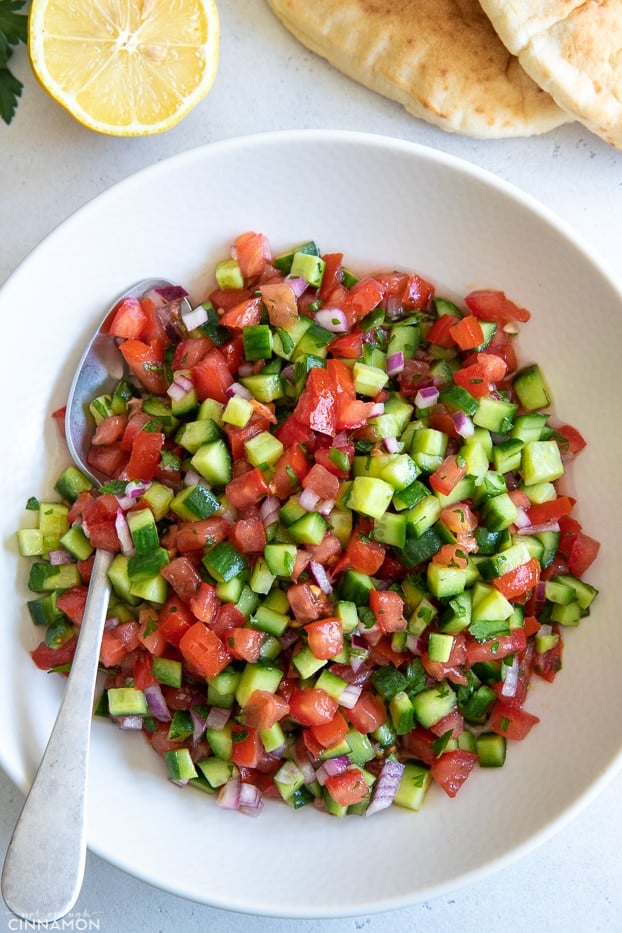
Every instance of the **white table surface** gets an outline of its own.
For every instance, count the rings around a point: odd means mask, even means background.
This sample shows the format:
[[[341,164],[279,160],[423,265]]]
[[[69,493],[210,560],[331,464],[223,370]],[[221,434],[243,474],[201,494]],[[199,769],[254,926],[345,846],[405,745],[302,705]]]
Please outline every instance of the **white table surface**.
[[[83,204],[121,179],[169,155],[224,138],[284,128],[338,128],[366,131],[407,139],[462,157],[508,180],[540,200],[583,235],[618,274],[622,275],[622,152],[616,151],[575,122],[539,138],[486,141],[451,135],[408,116],[399,106],[353,83],[299,45],[277,22],[263,0],[219,0],[221,19],[221,59],[212,93],[176,128],[161,136],[132,139],[105,138],[80,127],[39,88],[31,73],[24,48],[16,52],[11,65],[25,86],[17,114],[9,127],[0,122],[0,286],[38,241]],[[530,855],[448,895],[390,913],[331,920],[288,920],[235,914],[190,902],[154,889],[89,854],[84,887],[76,908],[56,929],[81,929],[94,928],[110,933],[218,931],[222,933],[351,933],[355,931],[405,933],[454,930],[490,933],[503,930],[608,933],[622,930],[622,774],[618,774],[572,821]],[[4,854],[23,796],[0,771],[0,847]],[[0,930],[26,929],[1,904]]]

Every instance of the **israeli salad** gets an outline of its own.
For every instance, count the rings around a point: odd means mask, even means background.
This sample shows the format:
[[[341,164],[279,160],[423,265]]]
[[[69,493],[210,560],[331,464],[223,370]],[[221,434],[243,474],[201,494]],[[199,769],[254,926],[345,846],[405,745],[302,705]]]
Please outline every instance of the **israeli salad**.
[[[344,263],[343,253],[322,254],[312,240],[276,256],[264,234],[242,233],[215,269],[215,286],[204,302],[192,308],[182,287],[174,286],[120,301],[108,323],[129,372],[112,393],[92,400],[94,430],[88,465],[110,479],[99,488],[72,465],[58,477],[55,501],[30,500],[37,525],[18,531],[20,552],[31,558],[29,615],[44,635],[31,657],[41,669],[66,672],[72,664],[95,548],[116,552],[109,574],[113,590],[100,656],[105,685],[95,713],[142,734],[160,756],[171,781],[204,789],[223,807],[258,815],[266,797],[282,799],[294,809],[309,804],[334,815],[373,814],[393,804],[418,811],[432,782],[453,798],[474,770],[501,766],[512,743],[523,740],[539,720],[527,707],[533,680],[553,681],[560,670],[565,633],[588,615],[598,591],[583,578],[600,547],[573,515],[575,500],[562,489],[565,468],[586,444],[577,429],[553,420],[550,390],[539,364],[518,365],[515,336],[531,315],[497,290],[473,291],[459,305],[436,294],[433,284],[415,272],[385,272],[358,277]]]

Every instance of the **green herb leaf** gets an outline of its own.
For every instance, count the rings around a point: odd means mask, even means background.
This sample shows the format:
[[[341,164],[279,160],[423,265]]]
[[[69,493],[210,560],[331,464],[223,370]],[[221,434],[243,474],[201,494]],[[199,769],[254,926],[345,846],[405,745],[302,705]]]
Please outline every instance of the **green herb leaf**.
[[[22,91],[23,85],[12,73],[8,67],[8,62],[12,54],[12,46],[27,42],[27,15],[19,12],[25,4],[25,0],[0,0],[0,115],[5,123],[9,124],[14,116],[18,101]]]

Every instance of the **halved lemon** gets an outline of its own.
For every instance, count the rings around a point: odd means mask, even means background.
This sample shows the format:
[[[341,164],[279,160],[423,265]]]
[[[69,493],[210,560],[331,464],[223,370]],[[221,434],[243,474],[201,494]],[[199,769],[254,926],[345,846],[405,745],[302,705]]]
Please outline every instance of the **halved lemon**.
[[[124,136],[155,134],[174,127],[210,90],[217,72],[219,48],[219,16],[213,0],[58,0],[33,0],[29,21],[29,51],[35,74],[45,89],[83,125],[105,134]]]

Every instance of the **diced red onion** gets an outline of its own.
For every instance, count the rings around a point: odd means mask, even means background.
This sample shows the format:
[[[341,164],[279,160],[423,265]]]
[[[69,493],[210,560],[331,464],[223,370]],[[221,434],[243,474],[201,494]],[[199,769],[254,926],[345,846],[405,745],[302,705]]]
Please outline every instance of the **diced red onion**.
[[[299,299],[306,289],[307,289],[308,283],[304,278],[300,277],[290,277],[288,276],[285,281],[292,289],[296,298]]]
[[[404,370],[405,362],[404,354],[401,350],[397,352],[389,355],[386,360],[386,372],[390,377],[398,374]]]
[[[539,633],[544,636],[552,635],[553,629],[551,624],[542,624],[540,628]]]
[[[143,689],[150,712],[158,721],[165,722],[170,722],[172,718],[171,714],[169,710],[160,685],[156,683],[147,686]]]
[[[287,786],[296,784],[302,772],[297,763],[292,760],[286,760],[278,771],[278,782]]]
[[[193,309],[184,311],[181,314],[182,319],[188,331],[192,331],[208,320],[208,314],[206,309],[202,304]]]
[[[402,763],[389,758],[384,764],[374,786],[372,799],[366,811],[366,816],[370,816],[388,807],[392,804],[398,789],[406,766]]]
[[[154,288],[153,291],[161,297],[165,302],[170,303],[174,301],[182,300],[188,296],[188,292],[181,286],[177,285],[168,285]]]
[[[369,655],[369,650],[366,648],[352,648],[350,652],[350,666],[354,674],[357,674],[365,668],[365,663]]]
[[[243,782],[240,784],[238,805],[240,811],[246,815],[253,816],[258,816],[262,809],[264,804],[260,790],[253,784]]]
[[[192,380],[183,372],[177,372],[172,383],[171,383],[167,389],[167,393],[171,399],[177,401],[185,397],[194,387]]]
[[[332,593],[332,587],[326,569],[318,562],[311,560],[309,563],[309,568],[318,586],[319,586],[323,593],[328,594]]]
[[[253,398],[252,393],[248,389],[238,382],[234,382],[224,391],[228,399],[235,396],[249,400]]]
[[[555,521],[545,523],[530,525],[523,529],[519,528],[518,531],[519,534],[537,534],[551,531],[556,532],[560,530],[559,522]]]
[[[303,777],[305,786],[313,784],[316,779],[316,773],[314,768],[309,759],[306,755],[299,756],[295,755],[295,763]]]
[[[312,489],[306,488],[301,491],[298,501],[301,507],[307,511],[314,511],[317,504],[320,500],[320,496],[315,493]]]
[[[192,486],[197,485],[201,482],[202,478],[198,472],[192,469],[188,469],[185,473],[183,479],[183,484],[186,486]]]
[[[145,493],[151,484],[151,481],[131,480],[126,484],[125,493],[126,496],[132,499],[138,498]]]
[[[222,809],[235,810],[239,809],[240,793],[240,780],[237,775],[230,778],[220,789],[217,796],[217,803]]]
[[[508,322],[502,327],[505,334],[512,335],[517,335],[519,332],[519,328],[517,322]]]
[[[526,511],[522,507],[518,507],[516,516],[514,522],[518,529],[523,529],[527,527],[531,524],[529,517]]]
[[[133,542],[127,521],[124,512],[119,508],[116,513],[115,520],[115,528],[121,547],[123,554],[128,555],[132,554],[134,551],[134,547]]]
[[[219,730],[224,728],[231,716],[231,710],[229,709],[217,707],[211,707],[206,719],[206,728]]]
[[[457,433],[464,438],[472,436],[474,433],[474,424],[470,417],[464,411],[455,411],[451,416],[454,427]]]
[[[238,366],[238,374],[242,377],[249,376],[253,374],[254,367],[254,363],[243,363]]]
[[[419,636],[409,633],[406,639],[406,648],[413,654],[420,657],[424,651],[424,645],[422,640]]]
[[[323,786],[328,778],[342,773],[349,767],[350,763],[349,759],[346,755],[333,758],[326,759],[315,772],[316,780]]]
[[[517,655],[514,655],[513,660],[511,665],[502,664],[503,678],[503,684],[501,690],[501,694],[506,697],[512,697],[516,696],[517,689],[519,681],[520,663]]]
[[[325,517],[329,516],[332,512],[336,504],[334,499],[323,499],[318,502],[317,507],[318,512]]]
[[[385,309],[388,316],[394,320],[401,316],[403,311],[403,306],[400,298],[396,295],[389,295],[385,303]]]
[[[415,405],[419,408],[424,408],[432,407],[438,401],[439,391],[436,386],[426,386],[419,389],[415,396]]]
[[[120,623],[120,619],[116,616],[110,616],[106,618],[104,625],[104,630],[110,630],[116,628]]]
[[[56,566],[73,562],[73,557],[65,548],[56,548],[48,552],[49,561],[51,565]]]
[[[193,726],[193,742],[196,743],[200,740],[204,733],[206,728],[206,717],[200,715],[196,710],[192,709],[191,711],[191,718]]]
[[[295,380],[295,368],[293,364],[291,364],[284,368],[281,374],[284,379],[290,384],[294,384]]]
[[[315,313],[315,322],[329,332],[338,333],[345,333],[349,328],[348,320],[345,313],[342,309],[332,308],[323,308]]]
[[[143,724],[143,720],[142,716],[136,715],[119,716],[115,720],[121,729],[128,730],[132,730],[136,731],[142,729]]]
[[[339,704],[346,709],[352,709],[356,704],[362,692],[362,685],[349,684],[342,692],[339,697]]]
[[[383,439],[384,445],[388,453],[393,454],[399,453],[400,449],[400,444],[399,440],[395,437],[388,437]]]
[[[269,496],[264,499],[261,504],[259,510],[260,517],[263,523],[266,528],[278,521],[280,508],[280,501],[277,497]]]
[[[384,402],[378,402],[371,405],[369,412],[369,417],[377,417],[383,415],[385,410]]]

